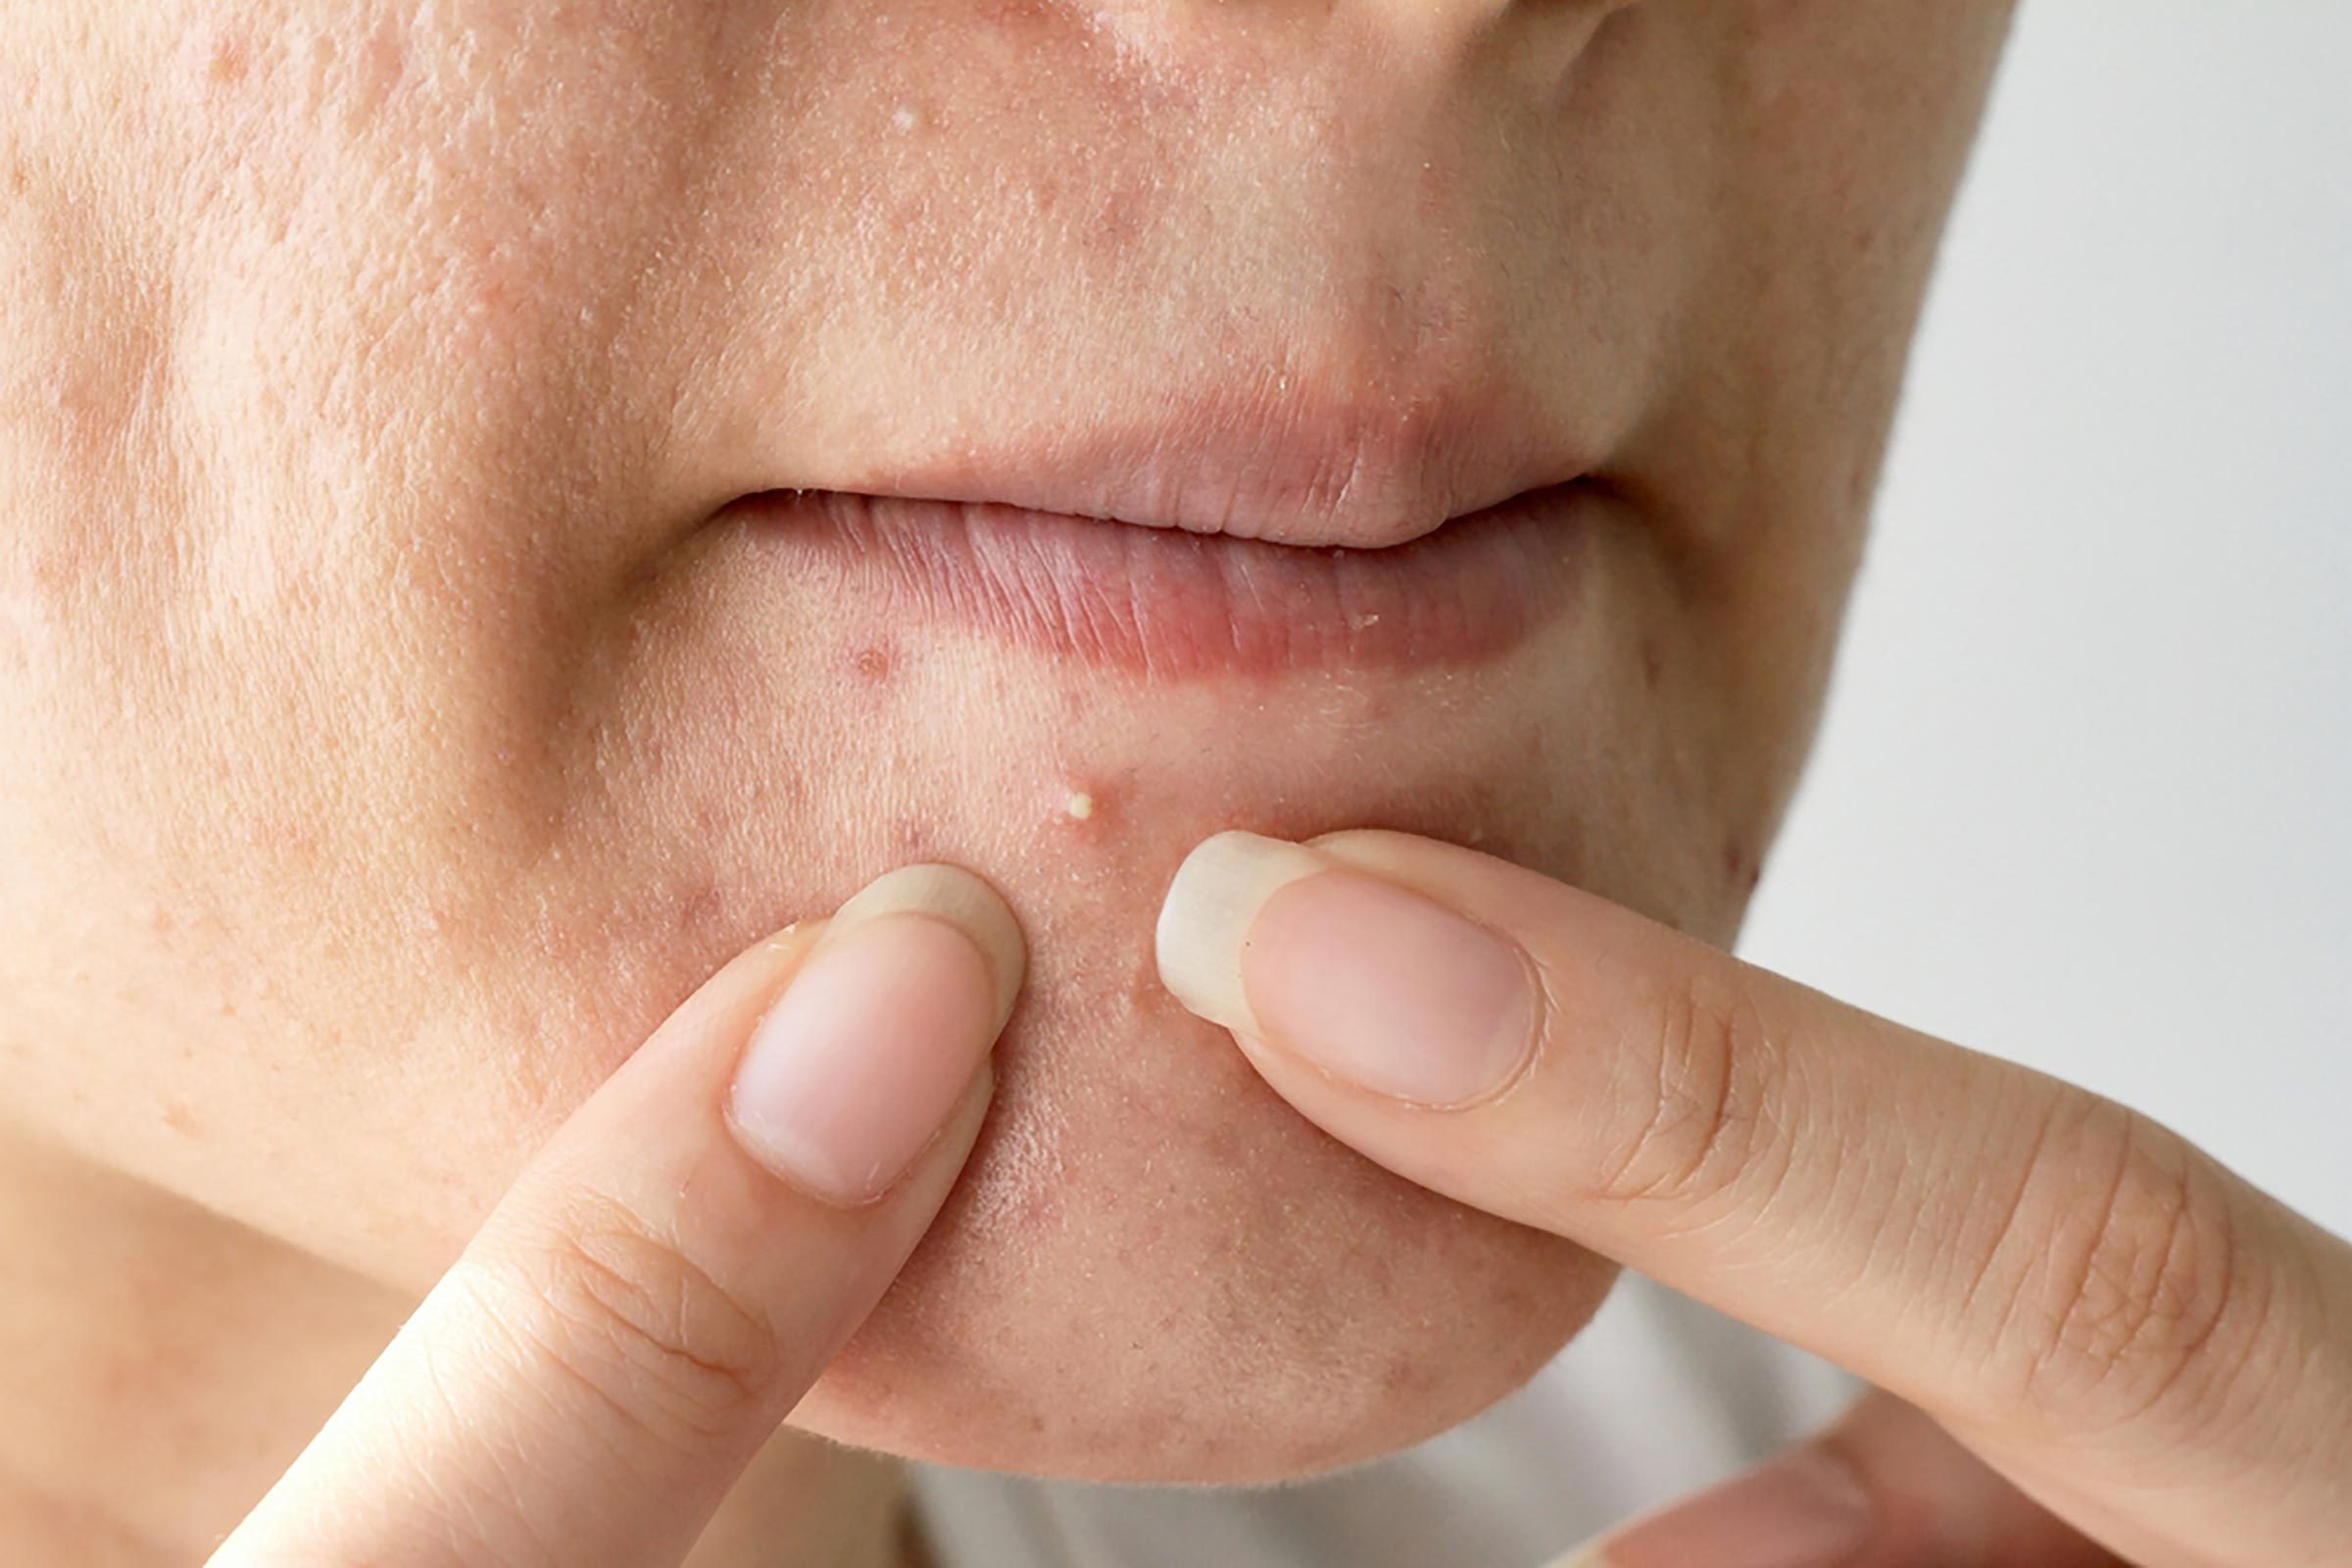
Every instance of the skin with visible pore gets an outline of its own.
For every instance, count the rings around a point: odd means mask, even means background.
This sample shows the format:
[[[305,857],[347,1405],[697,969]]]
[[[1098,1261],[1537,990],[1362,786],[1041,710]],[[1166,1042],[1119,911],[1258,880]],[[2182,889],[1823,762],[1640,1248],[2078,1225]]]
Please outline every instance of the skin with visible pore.
[[[1398,1447],[1491,1404],[1582,1326],[1612,1278],[1599,1258],[1410,1187],[1312,1130],[1155,981],[1150,933],[1168,873],[1206,833],[1391,826],[1480,847],[1721,944],[1731,940],[1809,742],[1922,290],[2008,17],[1990,0],[1653,0],[1633,4],[1198,7],[1128,0],[707,5],[34,3],[0,18],[0,1231],[13,1241],[0,1319],[10,1404],[60,1411],[54,1430],[7,1439],[0,1503],[107,1516],[126,1545],[223,1530],[268,1483],[540,1142],[721,958],[901,860],[946,858],[982,870],[1021,913],[1033,958],[979,1148],[939,1227],[794,1424],[887,1452],[1041,1473],[1224,1481],[1300,1474]],[[890,491],[1044,505],[1031,481],[1111,468],[1123,499],[1056,508],[1368,548],[1524,492],[1578,482],[1575,571],[1522,636],[1468,657],[1436,636],[1360,659],[1231,662],[1166,633],[1107,650],[1093,618],[1022,635],[888,585],[811,517],[729,506],[760,491]],[[125,1441],[127,1382],[155,1437]],[[777,1468],[855,1464],[796,1449]]]

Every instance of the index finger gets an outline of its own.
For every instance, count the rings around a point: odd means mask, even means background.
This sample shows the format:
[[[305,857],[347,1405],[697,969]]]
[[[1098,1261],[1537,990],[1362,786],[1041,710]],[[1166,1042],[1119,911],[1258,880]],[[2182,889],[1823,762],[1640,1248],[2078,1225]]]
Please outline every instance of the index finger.
[[[691,998],[560,1130],[318,1438],[214,1559],[217,1568],[292,1562],[448,1565],[525,1561],[638,1568],[682,1560],[735,1480],[879,1298],[930,1223],[963,1163],[989,1101],[987,1056],[1022,980],[1023,945],[1009,909],[981,881],[950,866],[913,866],[881,877],[820,928],[797,927],[739,956]]]
[[[1837,1003],[1586,893],[1477,852],[1398,834],[1347,832],[1300,845],[1225,833],[1196,849],[1171,887],[1158,935],[1161,975],[1188,1007],[1231,1029],[1268,1081],[1320,1125],[1392,1169],[1468,1203],[1577,1240],[1924,1405],[2016,1480],[2116,1544],[2226,1539],[2232,1560],[2284,1561],[2347,1529],[2346,1504],[2316,1453],[2352,1451],[2352,1250],[2250,1188],[2175,1135],[2109,1101]]]

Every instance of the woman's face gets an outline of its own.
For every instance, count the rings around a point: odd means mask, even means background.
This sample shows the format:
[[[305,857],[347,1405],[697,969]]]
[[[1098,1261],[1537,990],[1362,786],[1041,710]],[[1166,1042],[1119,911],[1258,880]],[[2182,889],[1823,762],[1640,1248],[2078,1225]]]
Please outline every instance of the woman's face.
[[[1519,1382],[1587,1319],[1611,1278],[1606,1263],[1408,1189],[1312,1131],[1156,984],[1150,928],[1167,874],[1205,833],[1396,826],[1485,847],[1719,941],[1732,936],[1807,745],[1924,277],[2007,16],[2004,0],[1714,0],[1195,4],[1188,0],[574,0],[18,2],[0,23],[0,1102],[20,1135],[45,1138],[404,1289],[430,1281],[531,1150],[700,979],[740,947],[910,858],[962,861],[1001,885],[1028,926],[1033,979],[1001,1052],[1001,1096],[961,1193],[883,1308],[796,1419],[831,1436],[951,1461],[1064,1473],[1223,1479],[1290,1473],[1385,1450],[1469,1414]],[[1009,503],[1080,515],[858,505],[801,490]]]

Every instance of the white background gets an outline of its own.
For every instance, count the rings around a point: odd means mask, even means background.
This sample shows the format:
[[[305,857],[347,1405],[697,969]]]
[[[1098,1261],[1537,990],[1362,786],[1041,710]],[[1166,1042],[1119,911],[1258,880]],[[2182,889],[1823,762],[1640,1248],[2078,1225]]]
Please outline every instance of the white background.
[[[2352,1235],[2352,14],[2343,1],[2027,0],[1933,293],[1820,744],[1755,905],[1741,953],[1875,1010],[2072,1078],[2160,1116],[2335,1230]]]

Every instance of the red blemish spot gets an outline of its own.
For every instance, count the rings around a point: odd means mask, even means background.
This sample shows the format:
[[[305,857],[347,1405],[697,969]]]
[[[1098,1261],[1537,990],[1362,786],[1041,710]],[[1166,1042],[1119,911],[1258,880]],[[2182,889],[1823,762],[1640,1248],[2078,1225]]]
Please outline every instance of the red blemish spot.
[[[1119,188],[1110,192],[1100,202],[1096,217],[1096,231],[1101,238],[1121,249],[1129,248],[1146,230],[1150,217],[1149,200],[1145,191],[1138,188]]]
[[[697,930],[715,928],[725,911],[725,899],[716,883],[705,883],[695,889],[683,901],[676,920],[680,929]]]
[[[890,648],[883,644],[870,644],[854,649],[850,657],[850,665],[853,672],[858,679],[869,685],[878,685],[887,682],[894,671],[895,660]]]
[[[234,29],[194,33],[181,44],[181,65],[199,91],[235,86],[246,78],[251,68],[247,40]]]
[[[1760,881],[1760,860],[1740,838],[1734,837],[1726,841],[1723,850],[1723,869],[1727,880],[1737,887],[1752,890]]]
[[[1642,674],[1646,688],[1654,691],[1660,684],[1664,667],[1664,660],[1662,651],[1653,639],[1643,638],[1641,652]]]
[[[1041,31],[1049,24],[1060,21],[1051,0],[995,0],[983,8],[983,19],[1001,28],[1011,30]]]
[[[1049,821],[1064,829],[1077,832],[1098,826],[1117,810],[1132,786],[1131,772],[1110,778],[1068,769],[1057,770],[1048,785],[1044,805]]]

